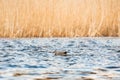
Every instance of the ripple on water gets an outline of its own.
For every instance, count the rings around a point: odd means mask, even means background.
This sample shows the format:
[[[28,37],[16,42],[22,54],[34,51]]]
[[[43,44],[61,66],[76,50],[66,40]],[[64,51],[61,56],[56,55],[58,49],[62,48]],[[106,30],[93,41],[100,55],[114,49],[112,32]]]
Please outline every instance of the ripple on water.
[[[120,69],[116,70],[114,71],[120,72]]]
[[[108,66],[105,68],[110,69],[115,69],[120,68],[120,66]]]
[[[41,65],[30,65],[26,64],[25,67],[26,68],[47,68],[49,66]]]

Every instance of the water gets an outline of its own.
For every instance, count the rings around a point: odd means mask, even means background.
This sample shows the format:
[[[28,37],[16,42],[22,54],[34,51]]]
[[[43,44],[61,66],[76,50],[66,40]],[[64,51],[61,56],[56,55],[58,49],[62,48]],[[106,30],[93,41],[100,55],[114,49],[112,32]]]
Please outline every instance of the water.
[[[120,80],[120,38],[25,38],[17,39],[1,38],[0,41],[0,80]],[[55,56],[53,52],[56,50],[61,51],[66,51],[68,52],[68,56]]]

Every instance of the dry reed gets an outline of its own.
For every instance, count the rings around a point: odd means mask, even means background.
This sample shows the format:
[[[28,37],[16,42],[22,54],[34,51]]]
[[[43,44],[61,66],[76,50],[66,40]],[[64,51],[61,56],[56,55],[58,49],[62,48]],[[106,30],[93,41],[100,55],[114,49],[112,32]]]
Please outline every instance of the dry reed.
[[[120,36],[120,0],[0,0],[0,37],[70,37],[89,36]]]

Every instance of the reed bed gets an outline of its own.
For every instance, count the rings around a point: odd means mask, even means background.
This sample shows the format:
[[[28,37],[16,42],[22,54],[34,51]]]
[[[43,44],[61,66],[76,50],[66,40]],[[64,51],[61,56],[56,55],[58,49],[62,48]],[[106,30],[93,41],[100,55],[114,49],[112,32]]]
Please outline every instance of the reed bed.
[[[0,37],[80,37],[85,36],[83,37],[90,36],[120,36],[120,0],[0,0]]]

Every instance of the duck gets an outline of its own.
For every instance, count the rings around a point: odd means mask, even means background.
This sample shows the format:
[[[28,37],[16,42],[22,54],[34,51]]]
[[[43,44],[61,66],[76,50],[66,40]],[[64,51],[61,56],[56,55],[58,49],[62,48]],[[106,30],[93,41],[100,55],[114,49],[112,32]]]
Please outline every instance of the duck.
[[[55,56],[67,56],[67,51],[56,51],[56,50],[53,52]]]

